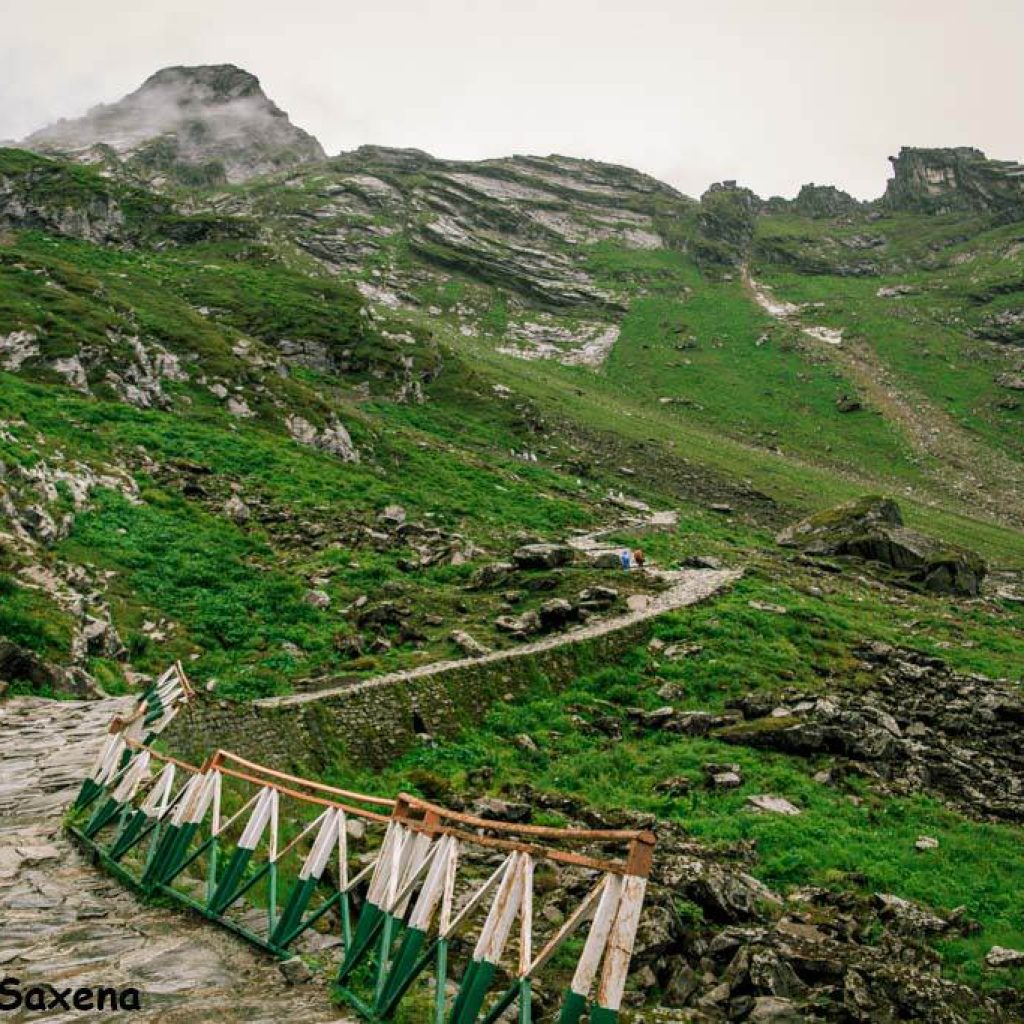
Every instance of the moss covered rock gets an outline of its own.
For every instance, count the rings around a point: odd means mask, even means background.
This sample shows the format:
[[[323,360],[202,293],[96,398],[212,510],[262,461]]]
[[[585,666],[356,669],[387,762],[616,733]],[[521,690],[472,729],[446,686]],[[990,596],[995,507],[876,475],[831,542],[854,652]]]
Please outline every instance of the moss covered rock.
[[[798,548],[809,554],[828,556],[850,556],[882,564],[898,572],[903,580],[932,593],[956,595],[977,596],[988,567],[976,552],[950,545],[905,527],[900,509],[893,499],[879,496],[867,496],[815,514],[783,530],[776,539],[780,545]]]

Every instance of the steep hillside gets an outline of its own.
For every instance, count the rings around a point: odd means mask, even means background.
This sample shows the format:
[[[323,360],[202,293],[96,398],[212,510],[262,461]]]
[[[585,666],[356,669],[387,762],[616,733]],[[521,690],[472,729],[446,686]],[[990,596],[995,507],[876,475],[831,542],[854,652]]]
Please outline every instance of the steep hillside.
[[[29,137],[29,149],[0,149],[0,695],[132,692],[177,657],[214,699],[245,701],[345,684],[441,660],[515,648],[642,607],[668,585],[658,572],[622,572],[618,552],[642,547],[654,569],[737,568],[744,578],[704,607],[670,613],[619,661],[566,680],[542,680],[520,700],[497,703],[369,776],[339,748],[337,777],[471,804],[483,796],[542,807],[551,821],[659,821],[665,855],[630,1004],[676,1006],[681,1019],[1020,1020],[1020,968],[985,965],[990,946],[1024,947],[1021,766],[1016,744],[1024,634],[1024,227],[1019,167],[969,150],[902,150],[885,197],[862,204],[832,186],[806,185],[795,199],[762,199],[733,181],[714,185],[697,201],[633,169],[559,156],[451,162],[417,151],[366,147],[328,159],[237,67],[162,70],[128,98]],[[896,496],[906,522],[856,519],[837,542],[799,549],[777,543],[778,530],[802,517],[875,492]],[[801,813],[766,814],[747,799],[783,796]],[[893,909],[892,894],[929,905],[930,921]],[[783,1017],[753,1017],[755,1000],[779,1002]],[[813,527],[842,525],[850,510],[826,513]],[[694,857],[717,883],[688,875]]]

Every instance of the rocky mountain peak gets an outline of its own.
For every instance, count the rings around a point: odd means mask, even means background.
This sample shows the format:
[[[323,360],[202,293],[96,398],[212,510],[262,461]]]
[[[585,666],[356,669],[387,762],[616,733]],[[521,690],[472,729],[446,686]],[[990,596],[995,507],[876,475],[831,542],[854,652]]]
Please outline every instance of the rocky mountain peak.
[[[250,72],[231,64],[176,66],[164,68],[151,75],[133,95],[138,95],[165,89],[181,90],[186,101],[191,97],[209,103],[225,103],[244,97],[257,96],[272,108],[275,114],[285,116],[264,94],[258,78]]]
[[[891,209],[931,213],[963,212],[968,211],[993,214],[1008,220],[1024,216],[1024,166],[1016,162],[990,159],[981,150],[971,147],[935,148],[902,147],[897,157],[889,157],[895,176],[889,181],[882,203]]]
[[[58,153],[91,162],[109,162],[113,156],[132,173],[156,184],[175,182],[196,185],[243,181],[258,175],[326,158],[317,139],[291,123],[287,115],[265,94],[256,76],[231,64],[186,67],[167,67],[153,74],[138,89],[115,103],[97,106],[79,119],[62,120],[29,136],[22,145],[44,152]]]

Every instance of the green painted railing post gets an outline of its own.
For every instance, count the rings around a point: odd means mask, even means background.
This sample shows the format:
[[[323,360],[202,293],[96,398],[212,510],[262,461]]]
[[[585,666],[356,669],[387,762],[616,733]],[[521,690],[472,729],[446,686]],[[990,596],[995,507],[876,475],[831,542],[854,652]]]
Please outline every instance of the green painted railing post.
[[[531,1024],[532,1020],[532,983],[529,977],[521,979],[520,983],[519,1008],[519,1024]]]
[[[97,807],[93,814],[82,830],[86,837],[91,839],[113,819],[122,808],[118,801],[111,796]]]
[[[216,837],[211,837],[213,840],[208,855],[207,875],[206,884],[206,904],[211,907],[217,888],[217,874],[219,850],[219,844]]]
[[[159,847],[163,828],[162,822],[158,819],[155,823],[153,830],[153,834],[149,844],[140,878],[143,885],[147,885],[147,878]]]
[[[351,911],[350,900],[350,894],[344,891],[341,895],[341,911],[340,913],[342,935],[346,956],[352,941]]]
[[[568,988],[565,995],[558,1024],[578,1024],[586,1008],[586,997]]]
[[[271,861],[268,879],[268,905],[267,909],[268,929],[268,935],[273,934],[276,926],[277,916],[277,865],[276,861]]]
[[[448,943],[446,939],[439,939],[437,953],[436,984],[434,1018],[434,1024],[444,1024],[447,998],[447,963]]]
[[[383,997],[388,976],[393,933],[395,921],[391,914],[386,914],[380,942],[374,990],[374,1007],[379,1006]]]

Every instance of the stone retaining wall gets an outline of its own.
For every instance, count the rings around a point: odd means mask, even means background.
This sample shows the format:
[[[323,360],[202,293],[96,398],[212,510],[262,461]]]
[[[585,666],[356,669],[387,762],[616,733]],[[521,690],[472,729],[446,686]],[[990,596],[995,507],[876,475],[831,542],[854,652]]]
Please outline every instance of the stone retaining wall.
[[[330,693],[299,703],[278,705],[240,704],[202,696],[195,707],[183,711],[165,733],[161,745],[177,755],[197,764],[219,747],[274,768],[322,775],[331,768],[352,764],[383,766],[413,746],[419,730],[440,736],[454,736],[463,725],[479,721],[493,702],[509,694],[518,696],[531,687],[545,684],[558,689],[577,675],[611,663],[646,636],[652,622],[647,619],[598,636],[548,649],[481,663],[471,661],[440,667],[437,672],[374,685],[373,680],[346,691]]]

